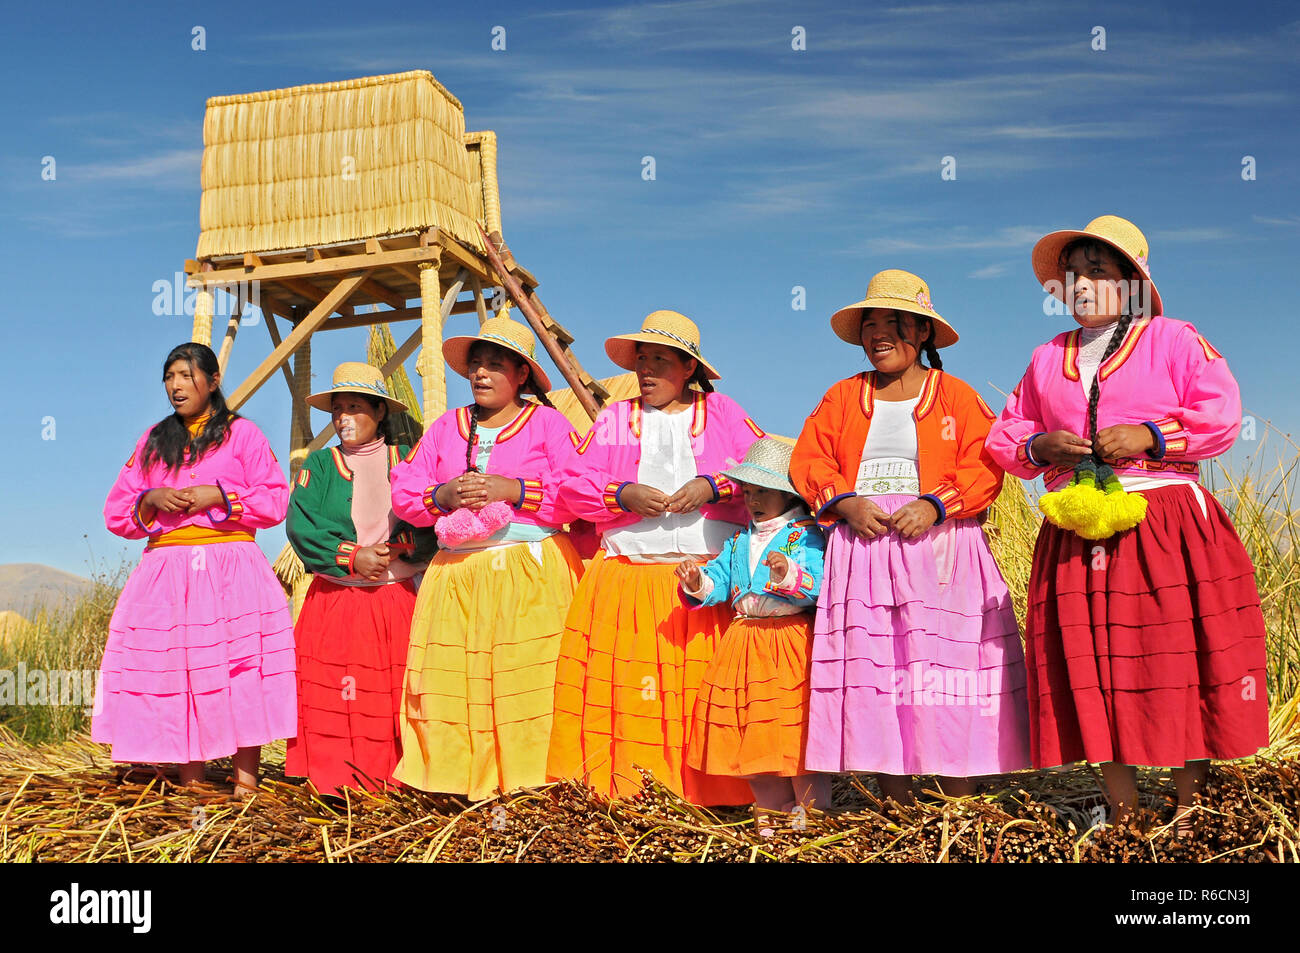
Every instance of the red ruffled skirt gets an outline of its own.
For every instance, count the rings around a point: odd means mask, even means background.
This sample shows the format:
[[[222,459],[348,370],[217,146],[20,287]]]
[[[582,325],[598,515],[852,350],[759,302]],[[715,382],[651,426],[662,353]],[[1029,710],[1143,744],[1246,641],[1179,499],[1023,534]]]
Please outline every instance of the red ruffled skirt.
[[[1224,508],[1204,489],[1205,514],[1190,484],[1141,491],[1148,501],[1147,517],[1135,528],[1095,542],[1044,522],[1035,546],[1025,635],[1033,766],[1048,767],[1083,760],[1153,766],[1181,766],[1189,760],[1249,757],[1268,742],[1265,628],[1252,564]]]
[[[399,758],[401,696],[416,590],[409,580],[371,587],[340,585],[317,576],[309,589],[295,627],[298,679],[298,734],[286,748],[286,775],[308,777],[319,791],[332,794],[339,787],[377,789],[399,787],[392,774]]]

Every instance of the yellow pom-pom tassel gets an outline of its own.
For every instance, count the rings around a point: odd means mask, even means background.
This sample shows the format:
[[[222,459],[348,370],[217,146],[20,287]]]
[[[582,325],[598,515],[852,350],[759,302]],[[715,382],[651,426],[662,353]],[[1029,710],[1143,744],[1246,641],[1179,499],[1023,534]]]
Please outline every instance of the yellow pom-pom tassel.
[[[1133,528],[1144,519],[1147,509],[1147,499],[1139,493],[1129,493],[1120,488],[1119,490],[1105,493],[1106,522],[1110,529],[1109,535]]]
[[[1079,527],[1091,524],[1104,500],[1104,495],[1092,481],[1069,484],[1061,490],[1044,494],[1039,501],[1039,507],[1049,521],[1060,528],[1071,531],[1078,531]]]

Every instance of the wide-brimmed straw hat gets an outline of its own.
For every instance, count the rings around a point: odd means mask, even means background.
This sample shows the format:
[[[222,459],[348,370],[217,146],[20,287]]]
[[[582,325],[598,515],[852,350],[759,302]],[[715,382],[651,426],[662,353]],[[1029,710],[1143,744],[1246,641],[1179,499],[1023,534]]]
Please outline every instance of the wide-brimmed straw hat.
[[[716,368],[700,353],[700,334],[697,326],[692,320],[677,312],[669,310],[658,310],[646,316],[640,332],[615,336],[605,340],[605,349],[610,359],[617,365],[627,370],[636,370],[636,346],[637,342],[659,344],[673,347],[699,362],[709,379],[717,381],[721,377]]]
[[[1162,300],[1151,277],[1148,261],[1149,247],[1146,238],[1138,227],[1126,219],[1113,215],[1103,215],[1093,220],[1082,230],[1063,230],[1050,233],[1037,242],[1032,253],[1032,264],[1036,278],[1058,298],[1065,301],[1065,270],[1060,263],[1061,253],[1070,242],[1083,238],[1095,238],[1108,245],[1121,257],[1129,262],[1149,287],[1151,315],[1163,314]]]
[[[468,378],[468,354],[474,343],[482,341],[497,345],[518,355],[529,365],[535,382],[543,393],[551,389],[550,380],[537,361],[535,355],[535,339],[531,330],[528,326],[509,318],[497,316],[484,321],[476,336],[457,336],[446,339],[443,344],[443,355],[448,365],[461,376]]]
[[[344,362],[336,367],[333,377],[333,386],[328,390],[310,395],[305,399],[309,406],[328,412],[332,411],[332,395],[339,393],[355,393],[383,399],[387,404],[390,412],[405,412],[408,408],[403,402],[389,395],[384,379],[379,369],[367,363],[359,362]]]
[[[928,284],[917,275],[899,269],[887,269],[871,277],[864,299],[837,310],[831,317],[831,325],[836,334],[845,341],[860,347],[862,318],[867,309],[880,308],[902,311],[930,319],[933,325],[933,342],[936,348],[947,347],[957,342],[959,337],[952,325],[933,310]]]
[[[789,469],[793,448],[790,444],[771,438],[760,438],[751,444],[742,463],[734,467],[721,471],[722,475],[734,480],[758,486],[798,494],[789,478]]]

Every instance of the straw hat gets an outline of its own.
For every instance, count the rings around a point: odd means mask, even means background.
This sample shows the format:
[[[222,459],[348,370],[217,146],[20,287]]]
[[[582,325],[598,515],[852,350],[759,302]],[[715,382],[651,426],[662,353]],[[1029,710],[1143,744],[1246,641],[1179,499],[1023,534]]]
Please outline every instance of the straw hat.
[[[866,309],[879,308],[898,310],[928,318],[933,322],[934,347],[941,348],[955,344],[959,338],[954,328],[933,309],[928,284],[918,276],[903,270],[889,269],[878,273],[870,279],[865,298],[838,310],[831,316],[831,325],[836,334],[848,343],[861,347],[861,321]]]
[[[1151,314],[1163,314],[1162,300],[1151,277],[1148,264],[1149,246],[1143,233],[1131,222],[1115,215],[1103,215],[1088,223],[1082,231],[1063,230],[1050,233],[1037,242],[1032,253],[1032,263],[1035,275],[1045,287],[1054,282],[1052,294],[1064,301],[1065,285],[1065,269],[1059,266],[1060,254],[1069,243],[1079,238],[1095,238],[1107,244],[1120,256],[1128,261],[1137,273],[1144,278],[1149,287]]]
[[[403,402],[392,397],[388,393],[384,379],[379,369],[367,363],[357,362],[344,362],[336,367],[333,376],[333,386],[328,390],[310,395],[305,399],[309,406],[327,412],[332,412],[332,395],[339,393],[355,393],[383,399],[387,404],[390,412],[405,412],[408,408]]]
[[[714,367],[700,352],[700,337],[698,327],[692,320],[677,312],[669,310],[658,310],[646,316],[640,332],[615,336],[605,340],[605,348],[610,359],[617,365],[627,370],[636,370],[636,342],[666,345],[677,349],[700,363],[709,379],[718,380],[720,375]]]
[[[458,336],[445,339],[442,349],[447,364],[462,377],[468,378],[468,356],[471,348],[476,342],[484,341],[504,348],[524,359],[531,369],[535,382],[543,393],[552,389],[550,380],[535,358],[535,339],[529,327],[510,318],[498,316],[484,321],[477,336]]]
[[[751,444],[741,464],[720,472],[723,476],[745,483],[795,494],[797,493],[788,476],[793,447],[785,442],[771,438],[760,438]]]

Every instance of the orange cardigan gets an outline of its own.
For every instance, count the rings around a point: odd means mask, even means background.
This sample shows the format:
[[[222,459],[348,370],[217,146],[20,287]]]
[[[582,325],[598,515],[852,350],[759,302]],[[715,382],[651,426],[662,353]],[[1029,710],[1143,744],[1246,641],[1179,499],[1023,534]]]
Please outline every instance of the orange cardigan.
[[[985,439],[996,416],[969,384],[940,370],[929,370],[912,416],[916,423],[921,496],[936,505],[940,522],[949,517],[974,517],[988,507],[1000,492],[1004,473],[985,449]],[[830,506],[853,493],[874,406],[875,374],[872,370],[838,382],[825,395],[804,424],[790,463],[790,479],[824,524],[834,522],[837,517],[824,515]]]

